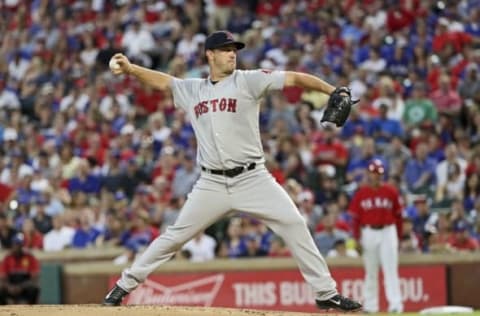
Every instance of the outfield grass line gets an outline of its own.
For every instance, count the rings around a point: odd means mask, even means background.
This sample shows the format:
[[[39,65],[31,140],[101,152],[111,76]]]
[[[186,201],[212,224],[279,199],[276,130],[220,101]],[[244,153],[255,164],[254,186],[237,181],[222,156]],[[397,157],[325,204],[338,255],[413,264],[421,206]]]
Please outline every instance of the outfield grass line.
[[[406,313],[398,314],[382,313],[374,314],[374,315],[381,316],[401,315],[402,316],[415,316],[422,315],[419,313]],[[440,315],[457,315],[480,316],[480,311],[476,311],[472,313],[459,313],[437,314]],[[425,314],[428,315],[434,315],[432,314]],[[369,314],[364,314],[367,315]]]

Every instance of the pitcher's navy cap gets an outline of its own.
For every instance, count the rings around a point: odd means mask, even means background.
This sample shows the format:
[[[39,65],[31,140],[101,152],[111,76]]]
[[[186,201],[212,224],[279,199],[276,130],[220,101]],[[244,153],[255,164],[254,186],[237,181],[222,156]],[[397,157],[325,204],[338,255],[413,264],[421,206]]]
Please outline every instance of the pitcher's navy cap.
[[[239,50],[245,47],[245,45],[243,42],[235,41],[233,34],[227,31],[217,31],[212,33],[206,38],[205,45],[205,50],[210,50],[222,47],[230,44],[234,44],[238,50]]]

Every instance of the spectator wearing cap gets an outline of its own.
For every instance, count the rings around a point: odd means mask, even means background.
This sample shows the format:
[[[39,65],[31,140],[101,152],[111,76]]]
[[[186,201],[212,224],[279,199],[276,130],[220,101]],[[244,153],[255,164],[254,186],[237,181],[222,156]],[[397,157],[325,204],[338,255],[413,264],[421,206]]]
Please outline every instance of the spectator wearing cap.
[[[40,264],[36,257],[24,249],[24,238],[23,234],[19,233],[13,238],[12,249],[3,259],[0,265],[0,305],[11,304],[37,304],[40,290],[38,281],[38,277],[40,272]]]
[[[436,225],[438,219],[438,215],[436,212],[432,212],[430,204],[427,195],[424,194],[412,195],[412,203],[406,210],[406,215],[411,221],[413,226],[413,230],[417,235],[421,237],[425,236],[426,231],[428,227],[431,227]]]
[[[476,239],[472,237],[468,228],[468,224],[464,221],[461,220],[454,223],[453,232],[448,241],[449,245],[455,250],[462,252],[468,252],[477,251],[479,248],[479,243]]]

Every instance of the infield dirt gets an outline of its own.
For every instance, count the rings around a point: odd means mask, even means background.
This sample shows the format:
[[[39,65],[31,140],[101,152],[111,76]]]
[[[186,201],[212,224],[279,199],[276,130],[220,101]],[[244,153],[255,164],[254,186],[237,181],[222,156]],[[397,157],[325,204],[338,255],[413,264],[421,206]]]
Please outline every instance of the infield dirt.
[[[259,311],[234,309],[216,308],[192,307],[156,306],[133,306],[111,307],[106,307],[95,305],[35,305],[31,306],[27,305],[9,305],[0,307],[0,316],[305,316],[336,315],[331,313],[327,314],[316,313],[314,314],[277,311]]]

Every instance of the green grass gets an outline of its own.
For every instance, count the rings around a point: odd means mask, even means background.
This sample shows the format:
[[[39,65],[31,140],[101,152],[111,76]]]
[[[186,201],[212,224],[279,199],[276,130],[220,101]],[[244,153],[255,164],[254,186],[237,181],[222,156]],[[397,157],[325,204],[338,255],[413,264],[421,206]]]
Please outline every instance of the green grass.
[[[411,316],[415,316],[422,315],[419,313],[411,313],[393,314],[384,313],[380,313],[378,314],[374,314],[377,315],[381,316],[392,315]],[[440,315],[457,315],[474,316],[480,316],[480,311],[477,311],[473,313],[467,313],[459,314],[461,313],[439,314]],[[434,314],[430,314],[428,315],[432,315]]]

